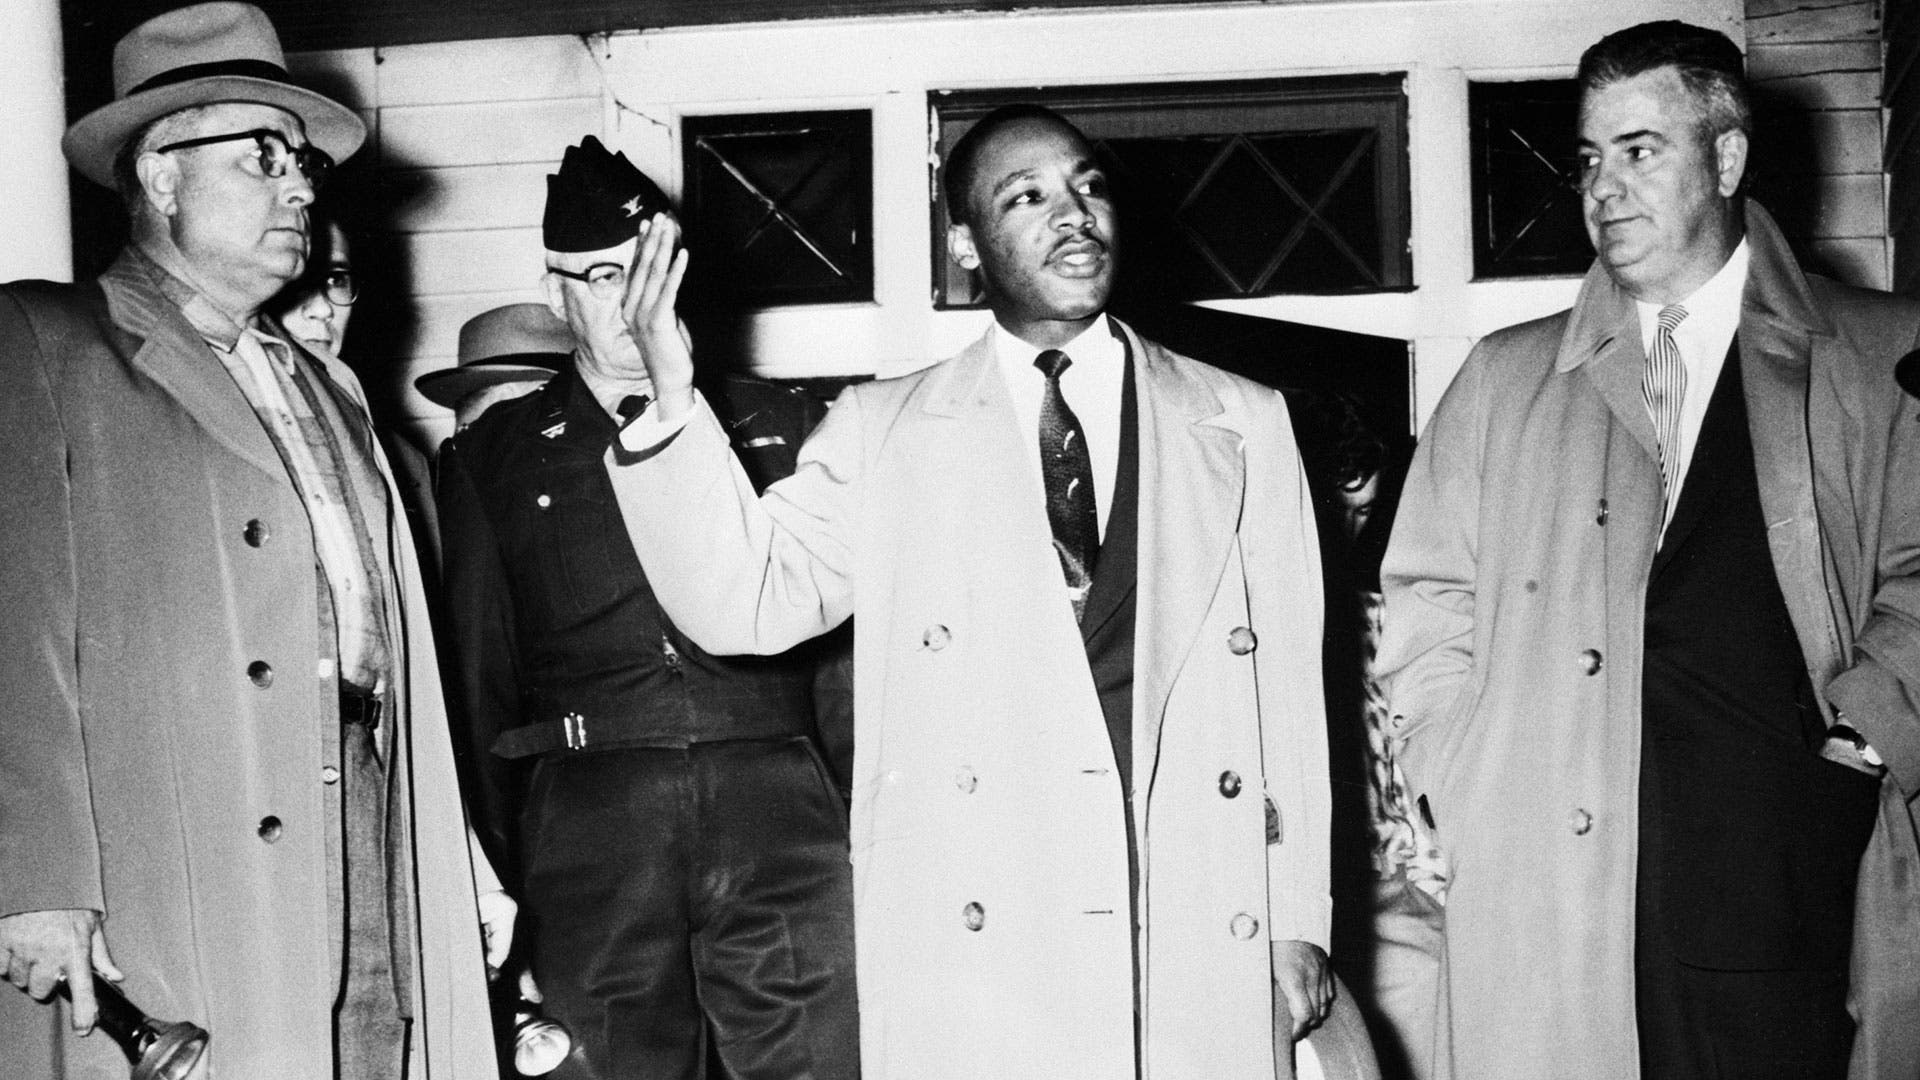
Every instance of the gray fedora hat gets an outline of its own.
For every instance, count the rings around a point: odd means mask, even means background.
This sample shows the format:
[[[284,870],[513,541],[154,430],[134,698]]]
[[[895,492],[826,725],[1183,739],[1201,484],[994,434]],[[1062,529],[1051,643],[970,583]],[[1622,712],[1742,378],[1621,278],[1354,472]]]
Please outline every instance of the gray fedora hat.
[[[522,303],[495,308],[469,319],[460,330],[457,366],[421,375],[414,382],[421,395],[444,407],[453,408],[467,395],[489,386],[507,382],[546,379],[571,362],[574,340],[570,329],[542,303]]]
[[[113,61],[114,101],[83,116],[67,130],[61,148],[72,167],[90,180],[108,187],[114,186],[113,161],[129,137],[147,123],[188,107],[219,103],[251,103],[279,107],[301,118],[309,141],[338,162],[349,158],[365,140],[365,125],[354,111],[316,92],[291,83],[277,34],[266,14],[256,5],[222,1],[181,8],[152,18],[131,30],[116,45]]]

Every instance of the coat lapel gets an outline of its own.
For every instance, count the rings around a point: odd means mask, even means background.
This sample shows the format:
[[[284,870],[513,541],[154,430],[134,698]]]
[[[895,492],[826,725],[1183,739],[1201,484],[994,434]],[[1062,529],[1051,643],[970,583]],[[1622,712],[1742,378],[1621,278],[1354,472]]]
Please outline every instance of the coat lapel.
[[[1641,385],[1646,359],[1640,340],[1638,314],[1632,299],[1614,283],[1597,261],[1584,281],[1565,330],[1556,360],[1556,371],[1567,372],[1582,367],[1619,424],[1644,450],[1657,479],[1659,457],[1658,444]]]
[[[1771,218],[1755,203],[1746,204],[1747,233],[1752,256],[1738,336],[1744,386],[1759,489],[1775,571],[1816,687],[1844,667],[1846,658],[1838,627],[1849,624],[1845,613],[1832,610],[1843,590],[1830,587],[1830,570],[1820,528],[1848,530],[1834,542],[1859,547],[1852,514],[1835,512],[1821,517],[1816,504],[1815,466],[1809,440],[1809,371],[1816,351],[1833,347],[1831,323],[1814,306],[1806,282]]]
[[[285,476],[285,466],[254,411],[222,363],[178,309],[164,300],[143,274],[141,266],[125,255],[101,279],[107,298],[113,323],[142,341],[128,363],[178,403],[200,427],[242,459],[272,476]]]
[[[1140,623],[1136,639],[1134,749],[1136,790],[1150,794],[1162,720],[1174,684],[1212,602],[1236,536],[1245,490],[1244,419],[1225,410],[1217,394],[1183,361],[1122,326],[1135,366],[1139,431],[1138,608]]]

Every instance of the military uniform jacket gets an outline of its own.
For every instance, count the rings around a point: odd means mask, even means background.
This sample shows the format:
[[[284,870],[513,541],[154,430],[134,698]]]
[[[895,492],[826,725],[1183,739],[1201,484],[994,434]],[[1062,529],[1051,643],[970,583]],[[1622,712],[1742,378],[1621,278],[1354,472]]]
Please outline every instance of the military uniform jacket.
[[[814,650],[778,658],[714,657],[692,642],[663,614],[631,545],[601,459],[617,427],[570,366],[533,394],[499,404],[442,448],[437,493],[443,537],[448,620],[455,653],[458,742],[479,784],[476,812],[485,838],[499,852],[511,851],[519,784],[516,767],[500,754],[519,756],[561,746],[586,750],[624,745],[669,745],[701,740],[815,734],[813,699]],[[808,425],[798,393],[746,380],[730,385],[738,411],[731,428],[736,444],[765,473],[787,472]]]

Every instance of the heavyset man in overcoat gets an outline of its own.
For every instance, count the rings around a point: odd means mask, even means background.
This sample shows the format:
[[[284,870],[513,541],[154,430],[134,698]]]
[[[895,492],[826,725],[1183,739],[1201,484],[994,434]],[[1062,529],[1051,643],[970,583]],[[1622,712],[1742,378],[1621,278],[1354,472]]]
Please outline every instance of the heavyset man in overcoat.
[[[1910,1077],[1920,1074],[1920,876],[1910,799],[1920,778],[1920,416],[1893,382],[1894,363],[1920,343],[1920,306],[1803,274],[1765,209],[1739,197],[1750,133],[1738,50],[1721,35],[1674,22],[1625,29],[1582,58],[1581,175],[1588,229],[1599,256],[1571,311],[1494,333],[1477,347],[1439,405],[1413,463],[1383,574],[1387,603],[1382,659],[1403,766],[1454,862],[1445,920],[1454,1076],[1475,1078]]]
[[[1103,314],[1116,259],[1114,209],[1088,143],[1059,116],[1029,106],[982,118],[946,162],[952,253],[985,276],[996,325],[962,354],[912,375],[858,385],[843,394],[801,453],[797,473],[756,500],[710,411],[689,388],[693,365],[671,309],[681,271],[664,218],[649,228],[633,315],[658,399],[615,443],[608,465],[641,561],[674,622],[711,651],[774,653],[856,616],[852,831],[863,1068],[875,1080],[1029,1076],[1271,1079],[1291,1040],[1328,1009],[1327,761],[1318,658],[1322,615],[1313,513],[1280,395],[1166,351]],[[1078,441],[1045,437],[1048,382],[1034,362],[1056,348],[1093,377],[1058,376],[1067,406],[1083,417],[1105,521],[1091,582],[1067,576],[1042,457]],[[1085,486],[1063,489],[1092,511]]]
[[[252,5],[213,2],[161,15],[129,33],[115,53],[116,100],[76,122],[63,147],[78,172],[127,196],[134,238],[99,281],[71,287],[26,282],[0,290],[0,551],[0,963],[23,993],[0,994],[0,1077],[124,1079],[129,1063],[105,1035],[78,1036],[93,1023],[90,968],[119,977],[128,998],[164,1020],[192,1020],[213,1036],[200,1076],[305,1080],[493,1077],[495,1068],[474,884],[470,859],[415,556],[356,381],[335,359],[300,350],[259,308],[303,269],[315,174],[359,147],[365,130],[351,110],[287,83],[272,25]],[[60,977],[72,986],[71,1010],[42,1003]]]

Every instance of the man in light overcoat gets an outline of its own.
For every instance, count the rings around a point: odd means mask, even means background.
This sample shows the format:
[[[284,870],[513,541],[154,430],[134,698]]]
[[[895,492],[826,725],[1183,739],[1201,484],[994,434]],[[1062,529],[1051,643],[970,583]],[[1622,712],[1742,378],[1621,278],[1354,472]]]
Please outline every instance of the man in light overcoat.
[[[129,1061],[95,1024],[94,970],[159,1019],[192,1021],[212,1035],[197,1076],[305,1080],[493,1077],[496,1071],[486,996],[476,872],[456,785],[418,566],[357,382],[332,356],[304,351],[260,307],[303,270],[315,180],[361,144],[365,128],[351,110],[287,82],[273,26],[249,4],[211,2],[158,16],[128,33],[115,53],[116,100],[76,121],[63,146],[79,173],[123,192],[132,218],[132,240],[101,279],[73,286],[26,282],[0,288],[0,551],[0,964],[21,992],[0,994],[0,1077],[125,1079]],[[512,915],[491,897],[494,963],[503,958]],[[45,1003],[63,979],[72,1004]]]
[[[658,397],[614,444],[609,466],[636,549],[674,623],[714,652],[777,652],[856,616],[852,829],[863,1068],[869,1079],[1022,1076],[1267,1079],[1292,1073],[1290,1043],[1329,1009],[1327,756],[1318,658],[1322,612],[1313,511],[1279,394],[1168,352],[1104,314],[1116,260],[1114,208],[1089,144],[1067,121],[1044,109],[1011,106],[979,121],[944,164],[952,254],[985,277],[995,322],[970,349],[913,375],[858,385],[843,394],[801,453],[797,473],[756,500],[709,408],[688,389],[693,366],[671,308],[684,262],[659,218],[642,246],[644,287],[630,305]]]
[[[1920,1075],[1920,871],[1909,799],[1920,786],[1920,416],[1892,379],[1894,364],[1920,341],[1920,306],[1804,274],[1766,210],[1739,195],[1751,129],[1737,48],[1720,34],[1668,21],[1623,30],[1591,48],[1581,62],[1580,172],[1588,231],[1599,256],[1570,311],[1494,333],[1477,347],[1437,408],[1413,464],[1383,573],[1387,605],[1382,653],[1399,758],[1454,864],[1445,917],[1453,1076],[1502,1078],[1885,1077]]]

